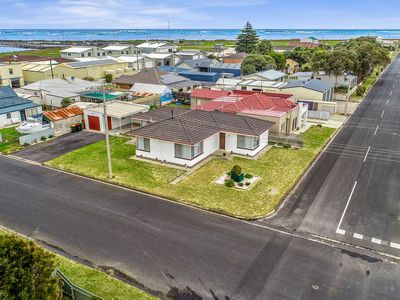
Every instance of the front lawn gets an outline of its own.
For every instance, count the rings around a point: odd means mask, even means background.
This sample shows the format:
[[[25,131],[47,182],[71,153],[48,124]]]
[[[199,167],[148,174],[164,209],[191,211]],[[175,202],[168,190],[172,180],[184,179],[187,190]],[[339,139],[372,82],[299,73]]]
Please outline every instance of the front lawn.
[[[19,139],[20,133],[16,131],[15,127],[8,127],[10,128],[6,128],[0,129],[0,133],[2,137],[2,142],[0,142],[0,153],[9,153],[17,151],[21,149],[22,148],[19,143]]]
[[[209,210],[244,219],[253,219],[262,217],[272,212],[279,203],[284,195],[290,190],[333,133],[335,129],[313,127],[305,133],[305,147],[297,150],[281,148],[273,148],[257,160],[235,157],[231,160],[226,160],[222,158],[215,158],[176,185],[169,184],[174,178],[183,173],[183,171],[168,167],[130,159],[134,154],[135,150],[134,146],[125,144],[126,138],[112,138],[112,150],[114,178],[112,182],[179,201]],[[101,179],[107,181],[105,143],[102,141],[85,147],[48,162],[49,166]],[[244,172],[261,177],[252,189],[245,191],[241,191],[216,184],[215,181],[236,164],[240,165]]]

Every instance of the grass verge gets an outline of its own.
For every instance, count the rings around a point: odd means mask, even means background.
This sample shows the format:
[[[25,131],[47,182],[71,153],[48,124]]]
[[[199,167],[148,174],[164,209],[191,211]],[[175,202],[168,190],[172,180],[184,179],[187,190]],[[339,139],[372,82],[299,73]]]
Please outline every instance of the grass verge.
[[[2,137],[2,142],[0,142],[0,153],[2,153],[6,154],[20,150],[23,147],[19,145],[19,140],[20,132],[16,131],[15,127],[10,127],[6,128],[0,129],[0,133]]]
[[[76,262],[55,253],[55,266],[59,269],[75,284],[101,297],[106,300],[114,300],[137,299],[149,300],[157,298],[139,289],[125,283],[103,272]],[[0,235],[10,234],[8,231],[2,230],[0,227]]]
[[[1,52],[0,57],[3,57],[11,55],[34,55],[42,57],[60,57],[60,53],[58,52],[62,49],[60,48],[46,48],[44,49],[40,49],[26,50],[14,52],[10,52],[2,53]]]
[[[262,217],[272,212],[284,196],[296,183],[329,139],[335,130],[331,128],[324,128],[312,127],[305,134],[305,147],[297,150],[274,147],[257,160],[234,156],[232,160],[227,160],[223,158],[215,158],[194,172],[182,181],[175,185],[168,184],[184,171],[161,165],[130,159],[135,154],[135,146],[126,144],[125,138],[112,138],[111,145],[113,161],[113,170],[115,177],[111,180],[107,180],[106,149],[103,141],[90,145],[55,159],[46,164],[52,167],[95,178],[164,197],[205,209],[244,219],[254,219]],[[244,191],[232,189],[213,183],[236,164],[240,165],[244,172],[262,177],[251,190]]]

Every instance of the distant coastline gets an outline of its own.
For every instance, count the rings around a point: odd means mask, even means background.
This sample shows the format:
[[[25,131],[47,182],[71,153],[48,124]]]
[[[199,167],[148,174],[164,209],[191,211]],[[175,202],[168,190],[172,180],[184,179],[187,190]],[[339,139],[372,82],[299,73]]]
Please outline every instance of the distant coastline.
[[[241,29],[135,29],[114,29],[110,30],[104,29],[0,29],[0,40],[27,41],[109,41],[148,40],[234,40]],[[257,32],[262,39],[280,40],[295,39],[311,36],[315,37],[321,40],[341,40],[353,38],[361,36],[379,36],[389,39],[400,39],[400,29],[347,29],[258,29]]]

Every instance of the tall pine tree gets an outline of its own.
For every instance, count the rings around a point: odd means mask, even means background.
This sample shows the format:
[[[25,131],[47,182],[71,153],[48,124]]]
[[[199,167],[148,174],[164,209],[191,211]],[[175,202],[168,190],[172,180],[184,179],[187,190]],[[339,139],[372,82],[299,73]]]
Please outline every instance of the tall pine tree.
[[[236,50],[237,52],[241,52],[252,53],[256,49],[259,39],[258,35],[249,22],[247,22],[245,26],[241,31],[237,38],[236,45]]]

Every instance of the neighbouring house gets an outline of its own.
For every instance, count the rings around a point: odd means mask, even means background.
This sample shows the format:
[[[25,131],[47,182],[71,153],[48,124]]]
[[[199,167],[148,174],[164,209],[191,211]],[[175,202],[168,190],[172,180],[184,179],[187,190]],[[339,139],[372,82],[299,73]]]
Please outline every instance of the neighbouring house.
[[[128,93],[127,92],[113,91],[102,93],[104,92],[94,90],[94,91],[85,92],[80,95],[80,99],[82,102],[93,103],[103,103],[105,99],[106,102],[117,100],[128,100]]]
[[[47,61],[50,59],[46,57],[42,57],[34,55],[24,55],[12,54],[14,55],[3,56],[5,57],[0,57],[0,62],[7,63],[12,63],[21,62],[19,63],[28,62]],[[58,57],[57,58],[53,58],[51,59],[57,63],[63,63],[76,61],[74,59]]]
[[[287,74],[279,71],[274,70],[270,69],[272,70],[268,70],[255,73],[244,76],[244,79],[251,80],[273,81],[285,81],[287,78]]]
[[[222,97],[225,97],[231,94],[231,91],[222,90],[202,89],[194,89],[191,94],[191,107],[194,108],[204,103],[206,103],[214,99]]]
[[[313,37],[305,37],[300,39],[300,43],[311,44],[319,44],[319,40],[317,38]]]
[[[146,54],[148,53],[142,54],[148,58],[153,60],[156,67],[163,66],[173,66],[179,61],[179,57],[174,54],[175,53],[167,52],[156,52]]]
[[[72,77],[79,78],[88,78],[90,77],[96,80],[103,79],[106,74],[112,74],[114,78],[118,77],[124,74],[131,74],[133,73],[127,62],[122,62],[115,59],[109,59],[99,59],[86,61],[63,63],[59,64],[55,61],[51,60],[52,61],[31,62],[22,64],[23,75],[26,83],[30,83],[47,79]]]
[[[155,84],[139,83],[135,83],[130,90],[130,92],[135,93],[144,93],[148,94],[159,95],[160,97],[160,105],[165,105],[171,103],[173,100],[173,95],[172,91],[167,85],[163,84]]]
[[[218,80],[213,88],[221,90],[236,90],[238,86],[239,83],[243,81],[243,79],[241,78],[225,78],[223,77],[219,79]]]
[[[121,56],[116,58],[118,61],[127,62],[129,67],[133,70],[138,71],[145,69],[153,68],[157,65],[155,65],[155,61],[153,59],[143,55],[138,55],[136,56]]]
[[[288,93],[295,96],[296,102],[300,102],[304,103],[308,105],[309,110],[327,111],[331,113],[336,112],[336,103],[332,102],[333,98],[334,90],[334,84],[324,81],[314,79],[307,81],[289,81],[285,86],[281,88],[281,93]]]
[[[220,77],[231,78],[241,76],[242,73],[241,68],[241,64],[239,63],[226,63],[216,62],[218,63],[214,63],[211,67],[210,72],[212,72],[220,74]]]
[[[8,63],[6,64],[0,63],[0,86],[10,86],[13,88],[19,88],[24,85],[23,75],[21,65],[20,63]]]
[[[223,61],[224,63],[233,64],[241,64],[248,55],[248,54],[244,52],[239,52],[241,53],[237,53],[233,54],[223,57]]]
[[[312,72],[297,72],[290,75],[288,76],[289,80],[293,80],[306,81],[313,79],[314,73]]]
[[[286,70],[287,74],[291,75],[292,74],[298,72],[300,69],[300,64],[292,59],[287,59],[286,62]]]
[[[132,118],[136,123],[140,123],[140,126],[144,126],[157,122],[163,121],[175,116],[183,113],[188,111],[189,110],[185,108],[181,108],[165,106],[158,109],[150,110],[149,111],[135,114]]]
[[[42,114],[44,115],[43,119],[48,122],[49,122],[51,126],[54,130],[56,134],[60,134],[67,133],[71,131],[71,125],[76,124],[82,122],[83,118],[83,109],[77,106],[71,106],[68,107],[50,111],[46,111]]]
[[[238,83],[238,90],[249,91],[280,93],[280,88],[286,85],[286,82],[277,81],[273,81],[259,80],[247,79],[249,80],[244,80]]]
[[[215,72],[205,72],[193,71],[187,70],[189,71],[179,71],[178,74],[179,75],[190,79],[194,81],[198,81],[206,83],[213,83],[217,82],[220,77],[220,74]]]
[[[107,52],[96,47],[75,46],[66,49],[60,50],[60,56],[63,58],[67,58],[71,59],[89,57],[105,57],[107,56]]]
[[[206,53],[204,51],[200,50],[183,50],[176,53],[176,54],[180,59],[180,61],[191,60],[197,59],[201,59],[206,57]]]
[[[354,88],[358,83],[358,77],[354,75],[350,74],[345,74],[338,76],[326,74],[326,73],[322,71],[317,73],[314,77],[315,79],[325,81],[335,85],[335,87],[350,87],[350,89]]]
[[[176,46],[170,43],[166,42],[146,42],[135,46],[143,53],[149,53],[147,54],[154,53],[172,53],[176,52],[177,48]]]
[[[128,56],[131,55],[135,55],[140,53],[140,50],[133,45],[129,45],[127,44],[123,45],[119,44],[120,45],[110,45],[101,49],[104,51],[106,51],[107,55],[113,57],[119,57],[124,55]]]
[[[170,118],[158,122],[154,122],[136,129],[129,133],[136,137],[136,157],[183,166],[192,167],[219,150],[231,153],[248,156],[254,156],[262,150],[268,145],[268,136],[269,130],[275,125],[271,122],[250,117],[215,111],[188,110],[178,114],[173,113]]]
[[[36,103],[58,108],[62,106],[62,99],[67,98],[74,102],[76,101],[80,101],[81,94],[91,89],[95,89],[103,85],[102,84],[94,82],[83,80],[78,78],[70,77],[64,78],[58,78],[38,81],[34,83],[26,85],[22,89],[24,94],[30,95],[32,100]]]
[[[246,94],[242,94],[234,94],[224,97],[214,99],[195,108],[201,110],[212,111],[217,110],[226,113],[232,113],[261,119],[273,122],[275,124],[270,131],[272,132],[291,133],[305,126],[307,121],[307,106],[296,103],[282,97],[265,95],[261,93]]]
[[[204,72],[211,72],[211,67],[217,63],[218,63],[218,60],[207,58],[202,58],[200,59],[186,60],[178,62],[175,66],[180,69],[185,69],[193,71]]]
[[[27,118],[40,118],[42,115],[42,107],[27,99],[18,96],[16,92],[9,86],[0,86],[0,127],[19,123],[27,120]]]
[[[149,110],[149,106],[134,103],[119,101],[111,101],[106,103],[107,121],[108,129],[117,132],[121,132],[121,133],[132,130],[135,127],[139,126],[140,122],[138,124],[132,117],[136,114],[141,112],[145,112]],[[104,108],[102,104],[93,107],[88,107],[84,109],[84,118],[85,124],[87,129],[101,132],[105,132],[106,129],[104,119]]]

